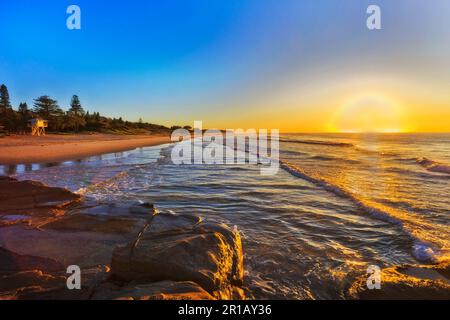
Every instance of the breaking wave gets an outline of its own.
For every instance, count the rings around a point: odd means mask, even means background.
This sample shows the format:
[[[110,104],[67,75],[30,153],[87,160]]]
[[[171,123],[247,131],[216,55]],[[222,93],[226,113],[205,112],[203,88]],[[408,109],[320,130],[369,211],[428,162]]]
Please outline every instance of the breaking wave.
[[[447,227],[443,225],[434,223],[430,223],[419,217],[404,210],[394,208],[363,198],[355,193],[343,187],[334,184],[314,174],[307,173],[301,168],[286,161],[280,161],[280,167],[289,173],[294,176],[310,182],[340,197],[344,197],[348,199],[358,206],[362,208],[373,217],[399,226],[415,241],[412,250],[413,255],[417,260],[435,263],[439,263],[450,259],[450,250],[448,242],[450,238],[450,233]]]
[[[354,147],[354,145],[350,143],[341,142],[337,142],[320,140],[291,140],[281,139],[280,142],[289,143],[305,144],[314,145],[330,146],[339,147]]]
[[[339,161],[348,163],[353,164],[360,163],[360,161],[356,160],[343,158],[331,156],[320,155],[316,155],[309,158],[313,160],[330,161]]]
[[[450,165],[444,164],[425,158],[421,158],[419,159],[415,159],[417,163],[423,167],[427,170],[431,172],[450,174]]]

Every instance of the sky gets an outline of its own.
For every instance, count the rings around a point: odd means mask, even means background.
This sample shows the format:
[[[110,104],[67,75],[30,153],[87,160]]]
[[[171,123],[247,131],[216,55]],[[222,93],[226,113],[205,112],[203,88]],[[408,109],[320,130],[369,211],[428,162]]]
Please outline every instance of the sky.
[[[354,132],[365,131],[394,132],[401,131],[450,132],[450,0],[344,0],[135,0],[121,1],[91,0],[0,0],[0,82],[8,86],[14,107],[24,100],[30,105],[39,95],[49,95],[58,100],[61,107],[67,109],[71,96],[77,93],[85,109],[134,121],[140,118],[149,122],[167,125],[193,125],[194,120],[202,120],[205,128],[276,128],[284,132]],[[369,30],[366,26],[367,8],[371,3],[381,7],[382,30]],[[68,30],[66,26],[67,8],[72,3],[81,8],[81,30]]]

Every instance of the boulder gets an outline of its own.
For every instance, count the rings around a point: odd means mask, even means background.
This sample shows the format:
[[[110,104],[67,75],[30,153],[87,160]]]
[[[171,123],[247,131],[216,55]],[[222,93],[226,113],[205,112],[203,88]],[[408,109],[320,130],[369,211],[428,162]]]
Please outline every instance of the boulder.
[[[243,293],[239,289],[234,290],[233,287],[243,285],[243,259],[241,239],[239,232],[224,225],[205,223],[198,217],[187,215],[175,215],[162,213],[155,215],[134,241],[126,245],[116,247],[113,253],[111,263],[112,273],[114,277],[123,281],[144,280],[155,282],[160,281],[191,281],[199,285],[210,294],[216,297],[227,298],[243,298]]]
[[[164,213],[155,215],[151,222],[147,226],[144,232],[139,239],[143,240],[150,239],[155,237],[168,236],[175,234],[180,234],[192,232],[195,227],[202,223],[202,219],[199,217],[191,215],[179,215]]]
[[[75,204],[82,200],[82,196],[71,192],[63,188],[53,187],[49,187],[39,182],[31,181],[20,181],[10,177],[0,176],[0,228],[10,227],[16,225],[23,225],[29,227],[37,227],[48,219],[64,215]]]
[[[81,200],[81,196],[73,193],[66,189],[54,187],[49,187],[39,182],[29,181],[19,181],[13,178],[7,177],[0,177],[0,211],[4,214],[14,213],[33,214],[39,214],[51,212],[51,209],[60,209]]]

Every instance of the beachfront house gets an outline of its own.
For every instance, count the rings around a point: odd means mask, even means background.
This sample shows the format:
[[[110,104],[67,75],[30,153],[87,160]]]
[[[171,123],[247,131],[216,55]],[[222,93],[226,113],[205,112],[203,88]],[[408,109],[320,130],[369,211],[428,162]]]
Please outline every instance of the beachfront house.
[[[29,120],[28,127],[32,128],[31,129],[31,134],[34,136],[38,136],[45,135],[45,128],[49,127],[48,126],[48,121],[40,118],[36,118]]]

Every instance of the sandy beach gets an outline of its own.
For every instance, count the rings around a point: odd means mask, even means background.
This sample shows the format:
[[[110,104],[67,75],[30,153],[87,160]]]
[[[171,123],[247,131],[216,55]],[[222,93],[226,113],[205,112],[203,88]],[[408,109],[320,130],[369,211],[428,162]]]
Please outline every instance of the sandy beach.
[[[64,161],[84,158],[95,155],[129,150],[140,147],[152,146],[171,142],[169,135],[126,135],[96,134],[60,135],[50,134],[48,135],[39,137],[18,135],[6,137],[0,139],[0,164],[22,164]]]

